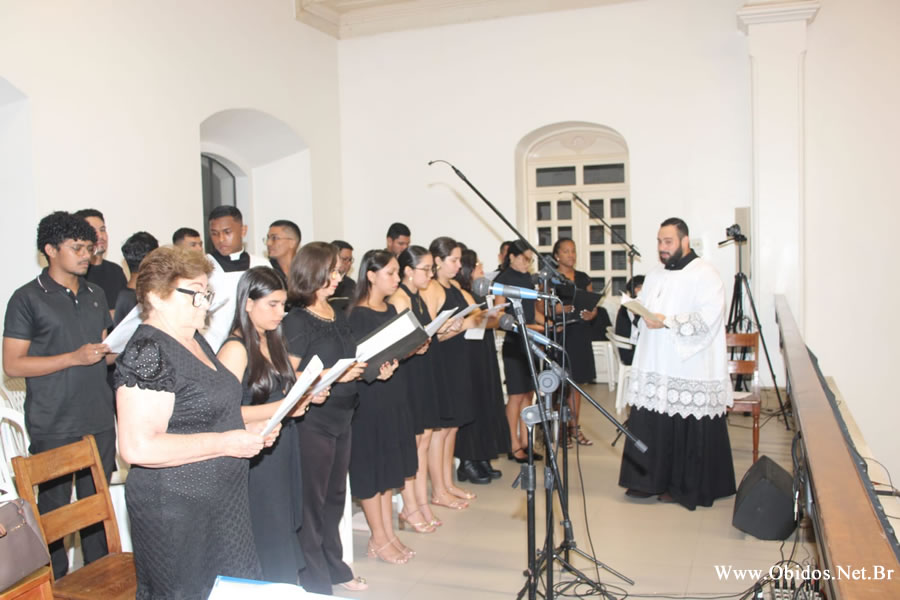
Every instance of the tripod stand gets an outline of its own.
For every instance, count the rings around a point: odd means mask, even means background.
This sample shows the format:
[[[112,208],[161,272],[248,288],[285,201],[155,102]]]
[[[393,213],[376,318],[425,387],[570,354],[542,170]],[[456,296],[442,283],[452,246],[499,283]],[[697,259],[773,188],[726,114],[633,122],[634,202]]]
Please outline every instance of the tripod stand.
[[[782,399],[759,318],[747,276],[743,271],[741,245],[747,242],[747,237],[741,234],[739,225],[733,225],[725,231],[730,237],[720,242],[717,246],[722,247],[733,242],[737,248],[738,264],[738,269],[735,275],[732,299],[725,331],[733,333],[742,332],[750,332],[754,323],[762,345],[781,413],[785,418],[785,428],[790,431],[787,409]],[[743,301],[743,294],[745,290],[749,300],[753,318],[752,322],[744,318]]]

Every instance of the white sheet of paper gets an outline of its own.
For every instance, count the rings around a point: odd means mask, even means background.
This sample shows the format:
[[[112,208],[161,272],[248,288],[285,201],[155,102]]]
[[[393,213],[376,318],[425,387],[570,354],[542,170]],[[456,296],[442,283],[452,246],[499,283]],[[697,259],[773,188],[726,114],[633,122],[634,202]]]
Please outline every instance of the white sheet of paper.
[[[467,329],[464,335],[466,340],[483,340],[485,333],[485,327]],[[491,318],[496,315],[511,303],[508,302],[489,308],[485,316],[485,323]]]
[[[453,316],[456,318],[464,318],[473,312],[483,307],[486,303],[477,304],[472,304],[461,310]]]
[[[421,326],[410,310],[403,318],[398,319],[389,326],[379,332],[358,345],[357,347],[356,360],[360,362],[368,362],[371,358],[392,345],[397,341],[402,339]]]
[[[263,437],[267,436],[296,405],[296,404],[319,375],[323,369],[323,364],[316,354],[307,365],[302,374],[297,380],[281,403],[279,407],[267,423],[262,432]]]
[[[136,305],[117,326],[109,334],[103,343],[108,345],[111,353],[118,354],[122,352],[140,324],[141,320],[139,315],[140,307]]]
[[[646,320],[661,323],[654,313],[651,312],[640,302],[636,299],[630,297],[623,292],[621,295],[621,304],[629,311],[640,316]]]
[[[425,331],[431,338],[458,309],[456,308],[452,308],[441,312],[437,317],[424,327]]]
[[[316,383],[310,391],[310,394],[315,395],[321,392],[340,378],[357,359],[351,358],[344,358],[337,361],[322,378],[318,383]]]

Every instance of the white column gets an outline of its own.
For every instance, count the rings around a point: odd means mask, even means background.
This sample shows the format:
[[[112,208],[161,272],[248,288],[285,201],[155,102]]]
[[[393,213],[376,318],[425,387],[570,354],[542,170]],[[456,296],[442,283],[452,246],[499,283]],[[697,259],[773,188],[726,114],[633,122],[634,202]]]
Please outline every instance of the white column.
[[[751,245],[752,249],[752,289],[764,335],[779,386],[785,384],[785,376],[778,344],[778,334],[774,310],[774,294],[785,294],[802,332],[804,325],[805,288],[804,255],[804,68],[807,26],[821,6],[817,0],[786,1],[758,0],[747,4],[738,11],[738,22],[748,36],[752,83],[753,167],[753,191]],[[772,384],[765,362],[760,362],[760,372],[764,383]],[[749,301],[745,300],[745,313],[751,316]]]

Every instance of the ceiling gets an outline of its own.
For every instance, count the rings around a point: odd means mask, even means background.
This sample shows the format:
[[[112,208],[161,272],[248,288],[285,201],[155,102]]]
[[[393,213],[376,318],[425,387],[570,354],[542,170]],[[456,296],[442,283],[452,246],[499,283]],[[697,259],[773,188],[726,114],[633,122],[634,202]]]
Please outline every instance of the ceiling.
[[[295,0],[296,19],[339,39],[360,37],[393,31],[423,28],[442,25],[466,23],[483,20],[589,7],[624,2],[634,0]]]

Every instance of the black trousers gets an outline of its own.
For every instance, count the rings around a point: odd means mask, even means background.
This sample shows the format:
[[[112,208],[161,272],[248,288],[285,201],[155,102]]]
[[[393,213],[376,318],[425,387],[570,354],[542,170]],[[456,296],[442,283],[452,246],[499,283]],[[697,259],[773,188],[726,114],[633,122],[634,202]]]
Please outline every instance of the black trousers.
[[[339,525],[343,514],[346,495],[346,481],[349,467],[351,443],[351,430],[348,424],[345,430],[336,436],[302,420],[298,425],[300,432],[301,459],[303,482],[303,524],[299,533],[301,545],[306,562],[306,568],[300,572],[300,584],[308,592],[331,595],[333,585],[351,580],[353,576],[351,569],[342,560],[343,550],[339,533]]]
[[[69,475],[39,485],[38,508],[40,513],[44,514],[70,503],[73,478]],[[98,523],[80,531],[82,548],[85,564],[89,563],[100,558],[108,553],[104,528],[102,523]],[[93,434],[96,442],[108,483],[115,468],[116,437],[115,430]],[[62,539],[49,544],[53,572],[56,579],[63,577],[68,572],[69,566],[67,554]],[[37,438],[31,437],[30,454],[35,454],[80,441],[82,437],[62,438]],[[75,474],[74,480],[77,497],[80,499],[94,494],[95,490],[90,471],[86,469]]]

